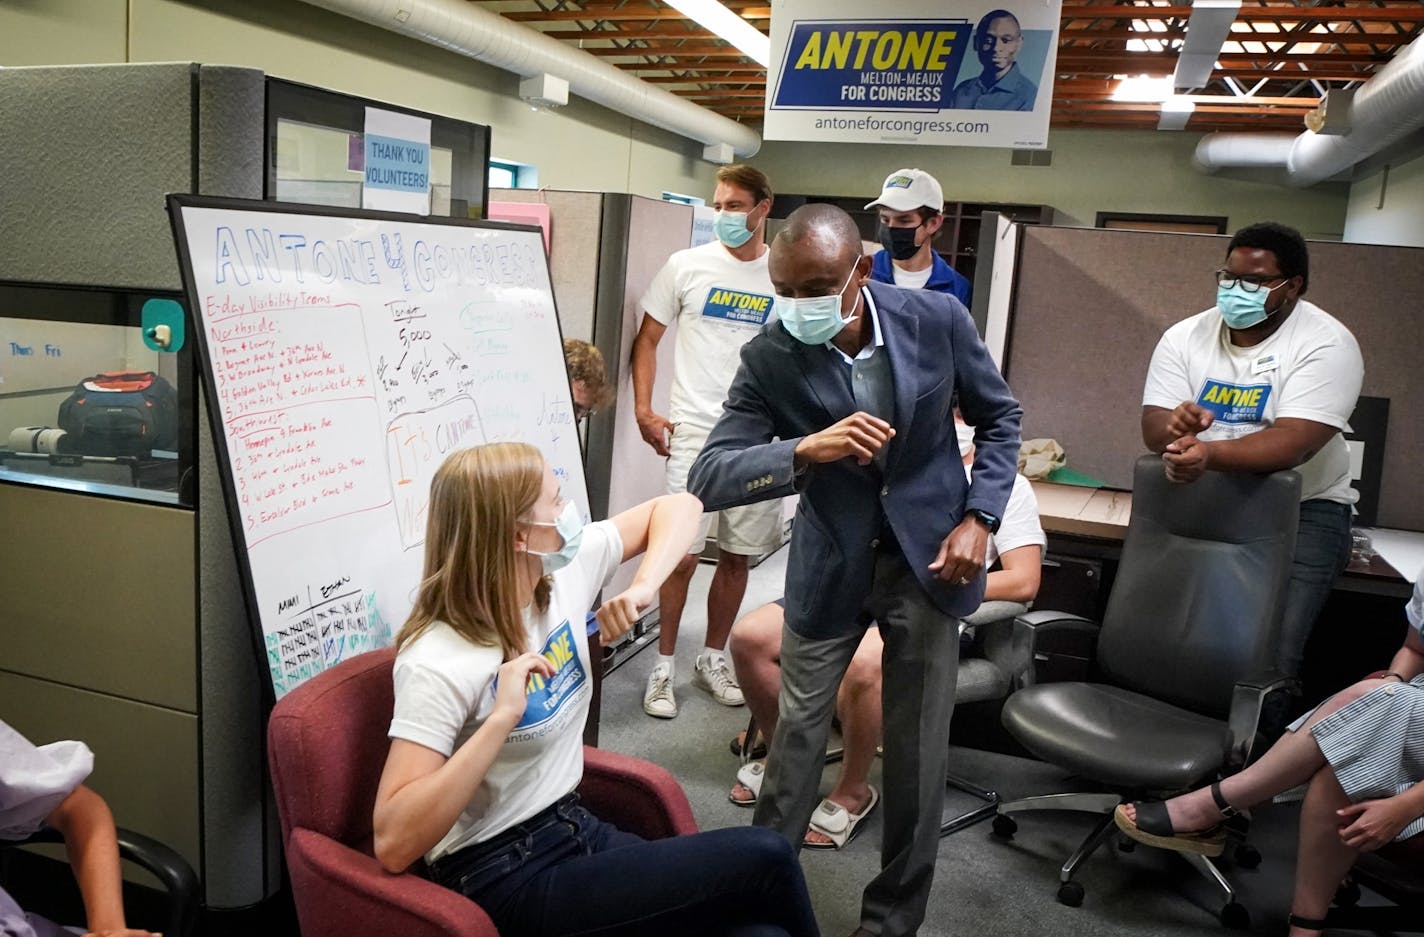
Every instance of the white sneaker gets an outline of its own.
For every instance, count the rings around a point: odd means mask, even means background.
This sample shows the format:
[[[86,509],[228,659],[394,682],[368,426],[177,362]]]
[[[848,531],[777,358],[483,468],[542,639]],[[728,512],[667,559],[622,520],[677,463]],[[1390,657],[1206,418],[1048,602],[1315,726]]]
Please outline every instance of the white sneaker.
[[[649,676],[643,702],[644,711],[651,716],[670,720],[678,715],[678,708],[673,692],[671,672],[668,667],[660,664],[655,667]]]
[[[724,656],[715,664],[708,664],[707,655],[699,655],[696,661],[692,680],[693,684],[708,691],[717,702],[729,706],[740,706],[744,704],[744,697],[727,661]]]

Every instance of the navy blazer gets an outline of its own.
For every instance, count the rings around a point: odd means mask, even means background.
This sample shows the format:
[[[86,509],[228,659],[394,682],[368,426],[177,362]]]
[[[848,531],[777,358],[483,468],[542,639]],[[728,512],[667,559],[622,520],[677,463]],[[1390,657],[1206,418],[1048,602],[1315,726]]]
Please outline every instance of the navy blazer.
[[[856,412],[843,359],[834,350],[799,342],[775,321],[746,344],[722,414],[689,474],[688,487],[710,511],[800,493],[786,581],[786,622],[797,635],[820,640],[860,629],[859,613],[870,590],[877,546],[887,522],[913,572],[935,605],[948,615],[963,616],[978,608],[985,588],[983,575],[964,587],[942,582],[928,569],[942,542],[971,508],[1002,516],[1017,471],[1021,411],[961,302],[947,294],[897,288],[871,281],[865,287],[875,303],[881,331],[891,364],[896,434],[889,443],[883,473],[874,463],[861,467],[852,458],[809,466],[798,478],[793,453],[800,440]],[[967,483],[954,429],[952,402],[956,392],[965,421],[976,427],[973,484]]]

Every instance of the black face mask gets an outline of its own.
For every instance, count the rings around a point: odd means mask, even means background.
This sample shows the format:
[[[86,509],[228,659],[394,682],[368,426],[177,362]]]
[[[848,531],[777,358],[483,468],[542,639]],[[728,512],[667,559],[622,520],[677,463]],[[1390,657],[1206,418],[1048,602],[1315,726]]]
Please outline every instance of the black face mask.
[[[915,255],[921,247],[915,243],[916,233],[921,225],[910,228],[891,227],[881,224],[878,233],[878,239],[881,244],[890,254],[894,260],[902,261],[907,260]]]

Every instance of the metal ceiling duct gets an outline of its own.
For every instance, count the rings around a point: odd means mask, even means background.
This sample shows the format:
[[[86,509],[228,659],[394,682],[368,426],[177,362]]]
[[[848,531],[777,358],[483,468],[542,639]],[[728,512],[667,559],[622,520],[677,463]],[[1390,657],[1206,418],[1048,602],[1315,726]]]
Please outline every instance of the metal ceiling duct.
[[[1192,162],[1208,174],[1227,167],[1271,167],[1284,169],[1284,182],[1295,187],[1305,187],[1329,179],[1424,127],[1424,37],[1412,42],[1359,88],[1353,99],[1348,133],[1329,135],[1306,131],[1294,137],[1271,134],[1214,133],[1199,140]]]
[[[761,147],[760,135],[745,126],[634,77],[596,57],[464,0],[306,0],[306,2],[452,51],[525,77],[548,73],[568,81],[571,92],[610,109],[707,145],[730,144],[737,156],[750,157]]]

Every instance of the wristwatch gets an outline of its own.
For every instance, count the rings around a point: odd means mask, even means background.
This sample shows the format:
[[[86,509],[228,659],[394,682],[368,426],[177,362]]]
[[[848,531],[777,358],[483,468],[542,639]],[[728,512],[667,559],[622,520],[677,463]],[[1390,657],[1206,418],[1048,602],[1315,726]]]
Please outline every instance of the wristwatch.
[[[999,517],[981,509],[970,509],[966,513],[986,526],[990,533],[996,533],[1000,526],[1001,520]]]

